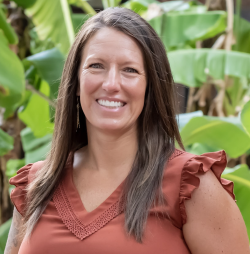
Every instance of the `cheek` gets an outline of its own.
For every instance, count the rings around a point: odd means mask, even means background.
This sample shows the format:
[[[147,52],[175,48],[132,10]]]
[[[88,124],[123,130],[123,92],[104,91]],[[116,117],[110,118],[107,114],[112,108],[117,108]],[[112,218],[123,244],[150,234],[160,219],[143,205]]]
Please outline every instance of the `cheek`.
[[[143,107],[145,94],[146,88],[146,81],[145,77],[141,77],[136,80],[134,80],[126,81],[126,85],[124,86],[124,90],[128,95],[132,103],[132,104],[136,104],[138,107],[140,103]]]
[[[102,79],[97,77],[93,78],[93,76],[89,73],[85,73],[87,74],[82,74],[82,76],[80,80],[80,92],[81,96],[87,95],[87,97],[92,94],[97,90],[100,85],[102,81]]]

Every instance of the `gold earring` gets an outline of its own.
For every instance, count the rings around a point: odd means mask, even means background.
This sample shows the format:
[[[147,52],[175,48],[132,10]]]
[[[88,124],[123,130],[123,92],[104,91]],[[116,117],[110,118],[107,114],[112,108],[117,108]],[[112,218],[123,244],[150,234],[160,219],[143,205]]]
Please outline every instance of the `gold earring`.
[[[80,128],[79,114],[79,109],[80,107],[79,98],[81,96],[77,97],[77,127],[76,132],[78,128]]]

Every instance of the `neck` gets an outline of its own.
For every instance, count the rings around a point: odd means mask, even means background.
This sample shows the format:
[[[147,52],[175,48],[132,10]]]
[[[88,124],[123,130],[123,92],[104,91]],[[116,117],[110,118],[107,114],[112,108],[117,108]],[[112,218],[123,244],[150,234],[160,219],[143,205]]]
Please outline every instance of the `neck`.
[[[94,127],[87,123],[88,137],[88,145],[86,148],[86,162],[89,168],[107,174],[112,174],[127,175],[131,168],[134,161],[135,157],[138,147],[137,134],[137,130],[136,125],[132,127],[128,130],[121,132],[105,132]]]

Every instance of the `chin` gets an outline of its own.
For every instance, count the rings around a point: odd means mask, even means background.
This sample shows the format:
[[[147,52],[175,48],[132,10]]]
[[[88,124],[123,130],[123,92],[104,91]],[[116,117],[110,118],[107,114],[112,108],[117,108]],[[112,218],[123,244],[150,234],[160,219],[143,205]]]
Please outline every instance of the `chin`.
[[[102,131],[109,132],[113,132],[111,133],[118,132],[122,131],[126,129],[127,129],[128,126],[126,124],[122,123],[119,121],[114,121],[110,120],[108,121],[104,121],[100,122],[97,124],[95,124],[95,127]]]

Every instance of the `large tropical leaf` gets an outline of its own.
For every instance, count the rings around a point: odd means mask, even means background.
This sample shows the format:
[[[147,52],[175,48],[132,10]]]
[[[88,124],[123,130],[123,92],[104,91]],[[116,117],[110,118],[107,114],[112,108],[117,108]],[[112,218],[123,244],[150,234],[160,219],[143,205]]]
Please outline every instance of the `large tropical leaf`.
[[[179,130],[181,130],[190,120],[191,119],[195,117],[202,116],[203,116],[203,112],[200,110],[201,111],[197,111],[188,113],[179,114],[177,117],[177,119]]]
[[[223,173],[222,177],[226,179],[230,180],[234,182],[234,193],[236,197],[237,203],[238,206],[240,210],[246,225],[249,239],[250,242],[250,215],[249,217],[250,211],[250,202],[248,202],[250,195],[250,171],[247,165],[241,164],[232,169],[231,168],[227,168]]]
[[[213,37],[221,32],[225,31],[226,27],[226,12],[222,11],[211,11],[203,13],[183,12],[173,12],[165,13],[148,21],[156,31],[161,38],[164,44],[167,49],[172,49],[186,45],[188,43],[192,43],[198,40],[202,40]]]
[[[13,0],[17,5],[23,8],[28,8],[32,6],[37,0]]]
[[[70,15],[72,16],[72,20],[75,33],[76,33],[80,30],[81,26],[93,15],[87,14],[81,14],[78,13]]]
[[[25,152],[25,164],[33,163],[45,159],[48,152],[49,151],[52,137],[52,134],[48,134],[40,138],[36,138],[33,133],[31,129],[27,127],[21,131],[21,137],[23,148]]]
[[[8,42],[4,35],[0,29],[0,87],[0,106],[5,108],[12,107],[20,101],[25,90],[25,86],[24,71],[23,66],[21,62],[17,56],[10,50],[8,46]]]
[[[13,145],[14,141],[12,137],[5,132],[0,128],[0,156],[4,155],[5,154],[9,151],[13,149]]]
[[[51,1],[45,0],[36,1],[34,5],[26,10],[27,15],[31,17],[34,24],[35,24],[37,33],[41,40],[45,40],[49,38],[57,45],[64,54],[68,54],[67,53],[74,40],[74,31],[72,22],[70,12],[69,6],[67,0],[55,0]]]
[[[8,235],[10,228],[12,220],[13,219],[9,219],[9,220],[0,226],[0,254],[4,254],[4,251],[6,244],[8,236]]]
[[[30,99],[29,102],[25,108],[20,108],[19,113],[18,111],[18,116],[27,126],[31,128],[33,132],[36,137],[42,137],[48,133],[52,133],[54,128],[54,124],[50,121],[50,118],[49,103],[37,94],[33,94]],[[44,94],[44,95],[48,97],[50,92],[49,85],[43,80],[40,87],[40,92]]]
[[[18,42],[18,38],[14,30],[11,26],[7,21],[5,15],[0,7],[0,30],[2,30],[5,36],[9,42],[9,44],[17,44]]]
[[[246,131],[249,135],[250,137],[250,101],[248,101],[245,105],[241,113],[241,120],[244,127]]]
[[[169,59],[175,82],[184,84],[191,87],[199,87],[202,83],[206,81],[207,75],[211,76],[215,79],[219,79],[224,80],[225,75],[241,78],[250,79],[250,54],[222,50],[202,49],[189,49],[187,50],[179,50],[168,53]]]
[[[218,148],[223,149],[227,152],[230,157],[235,158],[245,153],[250,147],[250,137],[243,130],[239,128],[235,125],[231,123],[223,121],[218,118],[217,120],[204,116],[193,118],[185,125],[181,131],[181,135],[183,142],[185,146],[191,145],[195,143],[200,143],[205,144],[209,146]]]
[[[240,18],[236,16],[234,16],[234,34],[236,38],[236,43],[233,47],[233,49],[241,52],[250,53],[250,22],[242,18]]]
[[[60,80],[64,64],[65,59],[61,52],[56,48],[52,48],[54,49],[47,50],[36,54],[26,58],[26,60],[30,61],[36,68],[40,77],[46,81],[50,86],[50,92],[49,96],[53,99],[57,98],[58,88],[59,88]]]

